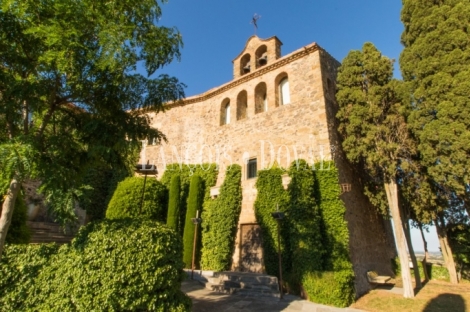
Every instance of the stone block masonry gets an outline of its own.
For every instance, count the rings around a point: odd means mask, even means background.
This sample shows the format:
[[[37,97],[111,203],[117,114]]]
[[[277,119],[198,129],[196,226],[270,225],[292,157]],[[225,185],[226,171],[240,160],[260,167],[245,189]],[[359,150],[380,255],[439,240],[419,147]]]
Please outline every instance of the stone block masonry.
[[[268,168],[275,162],[282,167],[288,168],[291,162],[300,158],[316,163],[333,159],[339,170],[339,182],[352,184],[351,191],[340,196],[347,208],[346,217],[350,234],[350,253],[356,276],[356,290],[358,295],[367,292],[370,286],[367,282],[366,273],[372,269],[391,276],[391,258],[394,254],[389,223],[384,221],[362,193],[360,177],[344,157],[337,131],[336,117],[337,105],[334,97],[336,72],[340,64],[314,42],[281,58],[281,42],[275,37],[264,40],[253,35],[248,41],[244,49],[234,61],[234,80],[197,96],[190,97],[177,103],[167,105],[169,109],[163,114],[148,114],[152,119],[152,126],[164,132],[169,142],[161,145],[146,145],[141,157],[158,166],[160,177],[166,164],[179,162],[193,164],[215,162],[219,165],[218,186],[222,184],[226,170],[232,164],[240,164],[243,169],[242,179],[243,199],[239,225],[255,223],[254,204],[257,192],[255,187],[256,177],[251,178],[248,173],[248,160],[256,161],[257,170]],[[233,258],[233,270],[238,269],[240,258],[240,230]]]

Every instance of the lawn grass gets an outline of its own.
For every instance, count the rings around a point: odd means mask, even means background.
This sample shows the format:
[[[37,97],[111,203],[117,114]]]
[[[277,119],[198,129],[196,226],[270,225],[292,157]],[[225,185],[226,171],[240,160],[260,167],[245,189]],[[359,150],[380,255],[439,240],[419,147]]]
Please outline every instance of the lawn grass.
[[[368,311],[383,311],[392,312],[396,311],[405,312],[416,312],[420,311],[431,312],[443,312],[452,311],[459,312],[470,311],[470,282],[464,281],[457,285],[453,285],[448,282],[434,280],[427,283],[416,295],[415,299],[406,299],[401,295],[392,293],[388,291],[380,289],[373,290],[359,299],[351,307]]]

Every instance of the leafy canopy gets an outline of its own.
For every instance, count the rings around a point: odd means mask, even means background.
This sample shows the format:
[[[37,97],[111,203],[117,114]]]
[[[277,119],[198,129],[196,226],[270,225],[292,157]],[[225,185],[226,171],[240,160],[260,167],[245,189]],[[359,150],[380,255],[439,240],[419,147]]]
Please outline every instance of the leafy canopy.
[[[160,131],[151,128],[149,118],[140,114],[146,110],[161,110],[163,103],[178,100],[184,96],[183,85],[174,78],[165,75],[155,76],[156,71],[176,58],[180,58],[181,36],[177,29],[156,25],[162,14],[159,2],[154,0],[116,1],[97,2],[92,0],[78,1],[59,0],[33,1],[1,0],[0,8],[0,150],[9,150],[12,143],[31,165],[25,166],[11,165],[13,155],[2,154],[0,165],[3,174],[40,177],[43,183],[42,189],[54,203],[57,197],[74,198],[82,194],[84,175],[91,168],[103,168],[108,169],[130,167],[135,160],[135,150],[139,148],[140,139],[149,138],[158,142],[165,137]],[[136,74],[137,67],[145,68],[147,75]]]
[[[410,124],[420,143],[418,147],[423,165],[427,167],[427,174],[447,193],[459,196],[465,203],[468,213],[470,202],[469,186],[470,172],[470,122],[470,69],[468,65],[470,61],[470,0],[445,0],[437,1],[415,0],[404,0],[401,16],[405,28],[401,38],[404,49],[400,57],[400,66],[404,80],[410,85],[412,93],[413,109],[410,119]]]

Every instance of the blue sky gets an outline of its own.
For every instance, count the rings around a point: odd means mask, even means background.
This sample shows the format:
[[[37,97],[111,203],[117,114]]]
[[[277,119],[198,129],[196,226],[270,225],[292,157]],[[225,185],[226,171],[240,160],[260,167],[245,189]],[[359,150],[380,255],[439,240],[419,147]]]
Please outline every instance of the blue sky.
[[[398,61],[401,50],[400,38],[403,28],[400,20],[401,0],[295,0],[291,1],[265,0],[171,0],[162,6],[163,14],[158,24],[170,27],[176,26],[182,35],[184,44],[181,61],[175,61],[156,74],[166,73],[177,78],[187,85],[186,96],[199,94],[232,80],[233,76],[232,61],[242,50],[248,38],[254,34],[254,29],[250,22],[255,13],[261,15],[258,25],[257,35],[261,38],[278,37],[283,44],[281,53],[284,55],[313,42],[318,43],[340,62],[349,51],[361,49],[364,42],[372,42],[384,55],[395,60],[395,77],[400,78]],[[438,242],[434,227],[428,236],[429,251],[439,251]],[[419,232],[413,231],[413,244],[416,250],[423,250]]]

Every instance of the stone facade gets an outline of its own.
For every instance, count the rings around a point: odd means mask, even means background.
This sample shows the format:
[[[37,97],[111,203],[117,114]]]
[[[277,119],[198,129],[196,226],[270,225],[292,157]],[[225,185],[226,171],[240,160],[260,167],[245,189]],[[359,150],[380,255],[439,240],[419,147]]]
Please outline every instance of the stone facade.
[[[346,217],[350,233],[350,252],[356,276],[356,290],[358,295],[370,290],[366,278],[366,271],[375,270],[383,274],[392,274],[390,259],[394,254],[393,240],[390,236],[390,224],[381,218],[362,193],[359,176],[347,162],[340,148],[335,116],[337,109],[334,84],[339,63],[314,42],[281,58],[281,42],[275,37],[264,40],[252,35],[239,57],[234,59],[234,80],[204,93],[167,106],[168,110],[162,114],[150,113],[153,127],[160,129],[167,136],[168,142],[161,145],[147,145],[143,151],[140,162],[157,164],[162,176],[165,164],[178,162],[194,164],[216,162],[220,167],[217,186],[222,184],[226,169],[231,164],[240,164],[243,169],[242,183],[243,199],[239,225],[256,223],[253,207],[257,192],[255,186],[256,178],[248,178],[247,161],[256,159],[257,170],[265,169],[276,162],[283,167],[288,167],[295,158],[303,158],[311,163],[334,159],[340,174],[340,183],[352,184],[351,191],[340,196],[347,207]],[[239,233],[233,257],[233,270],[238,269],[240,256],[240,237]]]

